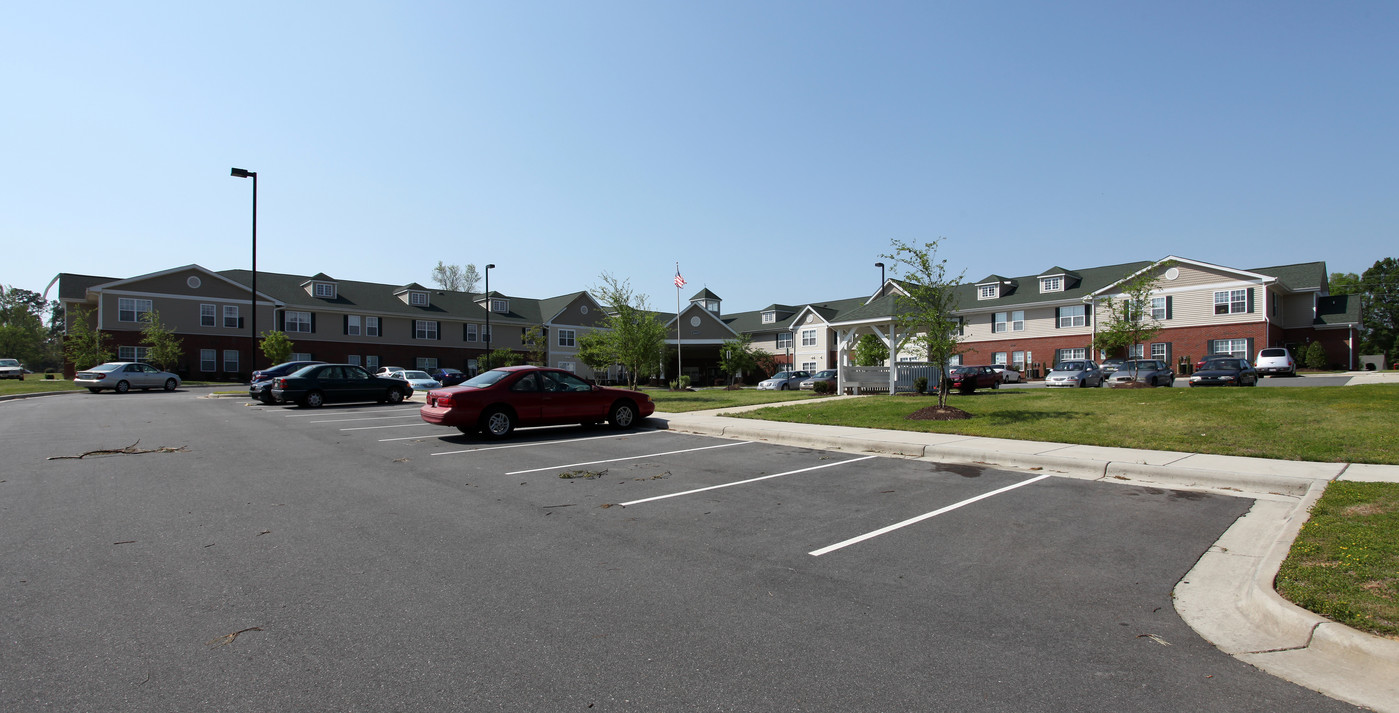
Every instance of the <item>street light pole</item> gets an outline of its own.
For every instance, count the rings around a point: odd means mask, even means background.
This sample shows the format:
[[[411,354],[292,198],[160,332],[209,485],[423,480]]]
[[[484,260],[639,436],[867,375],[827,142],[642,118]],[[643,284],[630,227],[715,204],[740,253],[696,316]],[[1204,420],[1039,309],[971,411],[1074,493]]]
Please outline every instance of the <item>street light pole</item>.
[[[496,267],[493,263],[485,265],[485,274],[486,320],[486,367],[488,371],[491,367],[491,360],[490,362],[492,335],[490,324],[490,316],[492,309],[492,300],[489,287],[489,282],[490,270]]]
[[[881,277],[880,288],[882,291],[885,281],[885,264],[882,262],[877,262],[873,265],[880,268],[881,272]]]
[[[255,369],[257,342],[256,316],[257,274],[256,264],[257,200],[257,173],[239,168],[232,168],[230,176],[244,178],[251,178],[253,182],[252,217],[251,289],[250,296],[250,328],[251,344],[249,364],[249,374]]]

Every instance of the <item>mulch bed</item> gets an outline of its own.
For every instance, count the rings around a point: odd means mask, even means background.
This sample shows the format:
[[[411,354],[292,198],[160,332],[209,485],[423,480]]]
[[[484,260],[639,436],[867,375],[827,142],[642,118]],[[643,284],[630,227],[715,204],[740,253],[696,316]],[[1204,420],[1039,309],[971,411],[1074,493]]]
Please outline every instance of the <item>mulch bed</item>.
[[[935,405],[923,408],[909,414],[906,418],[910,420],[929,420],[944,421],[969,419],[973,416],[964,410],[949,406],[945,407],[939,407]]]

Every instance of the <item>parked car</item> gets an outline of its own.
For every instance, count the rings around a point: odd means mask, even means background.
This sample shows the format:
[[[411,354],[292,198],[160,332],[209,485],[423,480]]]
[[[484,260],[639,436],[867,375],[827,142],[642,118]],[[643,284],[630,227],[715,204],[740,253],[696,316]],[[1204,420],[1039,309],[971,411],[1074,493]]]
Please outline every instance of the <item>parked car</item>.
[[[1001,377],[1002,383],[1020,383],[1023,379],[1021,372],[1012,366],[1007,364],[993,364],[992,367]]]
[[[1277,375],[1296,376],[1296,363],[1288,349],[1279,347],[1271,347],[1260,350],[1254,367],[1259,375]]]
[[[1098,367],[1102,373],[1104,380],[1109,379],[1122,365],[1127,359],[1120,358],[1110,358],[1103,361]]]
[[[413,370],[405,370],[402,374],[402,378],[410,383],[415,391],[427,391],[431,389],[440,388],[443,384],[430,376],[429,374],[423,371]]]
[[[1235,355],[1225,353],[1227,354],[1216,354],[1208,355],[1197,361],[1195,365],[1195,370],[1197,371],[1204,368],[1206,363],[1207,362],[1213,359],[1222,358],[1230,358]]]
[[[27,371],[17,359],[5,358],[0,358],[0,379],[14,379],[23,380]]]
[[[1205,361],[1202,369],[1197,370],[1190,378],[1189,383],[1191,387],[1200,386],[1256,386],[1260,377],[1256,369],[1245,359],[1234,357],[1219,357]]]
[[[135,362],[108,362],[80,372],[75,375],[74,383],[96,393],[104,389],[110,389],[118,393],[126,393],[135,387],[147,392],[153,388],[161,388],[166,391],[174,391],[181,383],[180,378],[175,374],[163,371],[147,364]]]
[[[250,397],[267,404],[274,404],[275,400],[271,393],[273,381],[276,377],[288,375],[306,366],[325,363],[321,361],[293,361],[281,363],[263,370],[254,370],[248,392]]]
[[[511,366],[486,371],[458,385],[429,391],[420,413],[424,422],[456,428],[464,433],[482,432],[490,438],[503,438],[519,426],[539,426],[577,423],[587,425],[608,421],[616,428],[628,429],[655,412],[655,405],[646,394],[631,390],[597,386],[563,369],[532,366]]]
[[[373,375],[388,378],[402,378],[402,373],[407,370],[403,367],[391,366],[386,366],[378,369],[378,371]]]
[[[1092,360],[1067,360],[1056,365],[1045,378],[1046,386],[1055,387],[1096,387],[1101,385],[1103,376],[1099,367]]]
[[[838,374],[837,370],[822,370],[817,372],[809,378],[802,380],[799,384],[799,388],[803,390],[814,390],[816,382],[823,381],[829,384],[833,390],[837,386]]]
[[[1176,374],[1165,361],[1152,359],[1125,360],[1114,373],[1107,379],[1107,383],[1111,385],[1130,383],[1134,381],[1148,384],[1154,387],[1158,386],[1173,387]]]
[[[369,374],[362,366],[347,364],[320,364],[305,367],[288,375],[274,379],[272,394],[277,403],[296,403],[303,407],[316,408],[331,402],[375,401],[381,403],[399,403],[412,394],[412,386],[403,379],[389,378]]]
[[[952,367],[948,370],[947,377],[949,381],[950,388],[955,389],[964,394],[971,394],[978,388],[985,388],[998,389],[1002,382],[1000,374],[991,366],[975,366],[967,365]]]
[[[811,377],[811,372],[798,370],[800,371],[784,371],[776,373],[771,377],[759,382],[756,389],[763,390],[779,390],[798,389],[803,380]]]
[[[463,382],[470,377],[460,370],[449,368],[434,368],[426,370],[429,375],[443,386],[452,386]]]

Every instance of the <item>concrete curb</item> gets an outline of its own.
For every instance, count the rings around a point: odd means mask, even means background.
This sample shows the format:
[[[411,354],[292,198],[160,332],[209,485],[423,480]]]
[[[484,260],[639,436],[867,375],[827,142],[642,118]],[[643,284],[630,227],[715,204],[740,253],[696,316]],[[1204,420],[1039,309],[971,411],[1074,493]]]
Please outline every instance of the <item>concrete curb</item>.
[[[45,392],[35,392],[18,394],[0,395],[0,401],[19,400],[24,399],[60,395],[84,393],[79,391],[49,391]]]

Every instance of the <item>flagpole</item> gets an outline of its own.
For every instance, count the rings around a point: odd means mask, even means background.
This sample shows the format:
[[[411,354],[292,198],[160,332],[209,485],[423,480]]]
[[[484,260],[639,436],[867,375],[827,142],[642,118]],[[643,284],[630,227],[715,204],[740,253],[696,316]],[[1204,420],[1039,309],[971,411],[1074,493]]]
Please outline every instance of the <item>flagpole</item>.
[[[681,334],[682,330],[682,326],[680,322],[680,292],[683,280],[676,261],[676,279],[674,280],[676,287],[676,298],[677,310],[675,323],[677,334],[677,386],[683,371],[683,362],[682,339]]]

